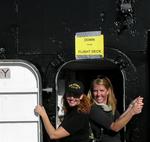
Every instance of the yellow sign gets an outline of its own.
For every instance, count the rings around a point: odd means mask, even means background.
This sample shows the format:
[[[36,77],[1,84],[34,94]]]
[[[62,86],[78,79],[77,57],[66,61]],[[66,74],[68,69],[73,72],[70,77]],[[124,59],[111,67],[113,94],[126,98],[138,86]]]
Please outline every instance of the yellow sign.
[[[75,40],[75,52],[76,56],[97,56],[97,55],[101,57],[104,57],[104,36],[102,34],[94,35],[90,36],[92,35],[88,35],[87,37],[86,33],[83,37],[83,35],[80,36],[76,35]]]

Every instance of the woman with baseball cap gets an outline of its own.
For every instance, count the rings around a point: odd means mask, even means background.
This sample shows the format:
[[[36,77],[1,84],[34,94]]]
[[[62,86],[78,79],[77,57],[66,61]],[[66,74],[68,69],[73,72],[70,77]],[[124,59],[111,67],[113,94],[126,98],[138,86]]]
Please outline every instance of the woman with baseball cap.
[[[43,106],[40,105],[36,106],[35,111],[36,112],[40,115],[42,119],[46,130],[51,140],[52,139],[58,140],[61,142],[88,142],[89,140],[89,122],[88,115],[90,111],[90,103],[88,98],[84,93],[84,87],[82,83],[78,81],[72,81],[68,83],[66,87],[64,97],[63,95],[64,105],[65,115],[63,120],[60,126],[56,129],[55,129],[51,123],[45,110]]]

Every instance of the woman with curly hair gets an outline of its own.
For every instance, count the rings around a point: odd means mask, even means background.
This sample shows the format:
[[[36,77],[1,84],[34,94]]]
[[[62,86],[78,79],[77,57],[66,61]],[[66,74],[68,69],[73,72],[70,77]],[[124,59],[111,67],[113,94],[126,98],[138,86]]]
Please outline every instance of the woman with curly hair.
[[[43,106],[39,106],[41,105],[36,106],[35,111],[36,112],[40,115],[42,119],[46,130],[51,140],[52,139],[58,140],[61,142],[89,142],[89,119],[88,115],[90,111],[90,103],[88,98],[84,93],[84,88],[82,83],[78,81],[72,81],[68,83],[66,87],[64,97],[63,95],[64,103],[64,109],[65,113],[63,121],[57,129],[54,128],[51,123]]]

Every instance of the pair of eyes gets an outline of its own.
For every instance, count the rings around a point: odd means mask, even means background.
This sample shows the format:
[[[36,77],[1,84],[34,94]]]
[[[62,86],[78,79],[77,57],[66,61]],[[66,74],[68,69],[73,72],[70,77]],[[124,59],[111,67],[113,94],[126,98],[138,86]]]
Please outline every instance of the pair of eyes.
[[[102,89],[100,90],[93,90],[93,93],[102,92],[106,92],[107,90]]]

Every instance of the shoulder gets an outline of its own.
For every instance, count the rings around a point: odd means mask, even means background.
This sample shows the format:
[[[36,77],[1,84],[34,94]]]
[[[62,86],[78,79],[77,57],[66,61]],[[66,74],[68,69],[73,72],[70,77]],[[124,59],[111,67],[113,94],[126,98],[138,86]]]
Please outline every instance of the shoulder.
[[[93,117],[97,115],[98,114],[103,114],[104,112],[101,106],[99,106],[95,104],[94,103],[91,107],[90,114],[90,118],[92,116]]]
[[[101,106],[94,104],[91,106],[91,112],[94,111],[102,111],[103,110]]]
[[[88,114],[80,111],[75,110],[70,113],[70,117],[72,117],[74,119],[79,119],[79,120],[83,118],[85,118],[89,115]]]
[[[78,112],[77,111],[76,117],[79,118],[86,118],[90,115],[88,113]]]

